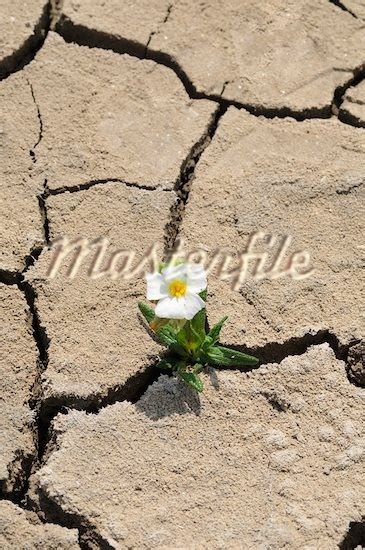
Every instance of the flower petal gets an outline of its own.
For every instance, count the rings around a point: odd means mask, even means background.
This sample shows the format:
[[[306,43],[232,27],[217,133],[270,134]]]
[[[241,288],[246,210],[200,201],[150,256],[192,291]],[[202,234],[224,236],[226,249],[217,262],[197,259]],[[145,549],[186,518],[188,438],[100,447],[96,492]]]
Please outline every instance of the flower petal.
[[[185,296],[185,317],[187,320],[191,320],[199,311],[205,307],[205,303],[204,300],[202,300],[198,294],[192,294],[190,293]]]
[[[187,272],[187,283],[188,289],[190,293],[197,294],[206,289],[207,285],[207,276],[205,271],[202,265],[198,264],[189,264]]]
[[[186,310],[185,303],[185,298],[176,298],[166,297],[159,301],[155,308],[155,312],[156,316],[160,318],[177,319],[185,319]]]
[[[165,268],[163,269],[161,273],[165,281],[169,282],[175,279],[185,279],[187,275],[187,269],[186,264],[181,264],[177,265],[169,265]]]
[[[146,275],[147,285],[147,300],[158,300],[162,298],[165,298],[168,294],[166,285],[161,274],[157,273],[151,273]]]

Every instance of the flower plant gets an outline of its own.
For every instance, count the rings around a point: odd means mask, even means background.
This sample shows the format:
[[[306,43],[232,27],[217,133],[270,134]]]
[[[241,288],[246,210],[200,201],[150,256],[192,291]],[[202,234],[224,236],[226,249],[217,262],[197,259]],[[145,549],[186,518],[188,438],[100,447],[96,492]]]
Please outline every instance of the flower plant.
[[[141,302],[138,305],[141,312],[158,341],[167,347],[167,351],[156,366],[161,369],[169,370],[175,373],[190,387],[199,392],[203,391],[203,383],[199,375],[206,365],[218,367],[236,367],[257,365],[259,360],[252,356],[218,345],[221,329],[228,317],[224,317],[209,330],[206,329],[206,313],[207,279],[205,271],[201,265],[181,261],[168,264],[161,264],[160,271],[147,275],[147,300],[157,301],[155,309]]]

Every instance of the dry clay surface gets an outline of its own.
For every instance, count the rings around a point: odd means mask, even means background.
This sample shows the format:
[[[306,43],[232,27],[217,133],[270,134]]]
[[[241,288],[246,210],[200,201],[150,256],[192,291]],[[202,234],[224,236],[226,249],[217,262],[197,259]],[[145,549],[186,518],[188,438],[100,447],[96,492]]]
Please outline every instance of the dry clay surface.
[[[36,511],[39,516],[8,501],[0,501],[0,546],[6,548],[79,548],[127,548],[219,548],[223,547],[333,549],[365,518],[363,397],[364,365],[362,295],[365,131],[363,107],[364,33],[362,0],[255,1],[110,2],[85,0],[0,2],[0,91],[0,148],[2,199],[1,261],[0,265],[2,314],[0,479],[2,495]],[[135,250],[134,266],[155,242],[161,259],[163,245],[175,232],[186,240],[188,250],[199,246],[236,252],[246,247],[249,235],[257,231],[293,237],[293,250],[308,250],[315,273],[305,280],[244,281],[239,292],[213,275],[209,279],[208,323],[226,314],[231,317],[222,332],[222,342],[251,348],[268,364],[251,373],[210,370],[204,374],[205,391],[199,399],[173,378],[162,377],[152,386],[153,365],[162,349],[150,338],[137,314],[137,302],[145,297],[145,286],[140,276],[127,280],[98,275],[104,269],[123,269],[123,251]],[[60,236],[85,239],[90,249],[76,277],[68,278],[69,257],[53,280],[46,276],[55,255],[44,244]],[[326,343],[273,365],[273,356],[297,354],[312,342],[328,339],[343,357],[349,348],[347,369]],[[243,109],[219,107],[218,98],[269,116],[292,114],[297,120],[255,117]],[[60,15],[57,32],[48,32],[51,12]],[[332,116],[330,120],[298,121],[307,116]],[[99,237],[106,237],[105,254],[101,252]],[[63,412],[48,426],[52,412]],[[147,393],[137,399],[149,382]]]
[[[0,78],[16,68],[17,64],[23,59],[42,37],[45,31],[45,27],[47,18],[47,7],[48,3],[44,0],[0,0]]]
[[[311,348],[305,355],[287,358],[280,365],[270,364],[249,375],[236,371],[215,372],[204,376],[205,390],[199,399],[173,379],[163,376],[153,385],[136,405],[121,403],[106,407],[97,416],[74,411],[56,418],[57,441],[48,460],[35,476],[34,498],[77,519],[82,528],[87,528],[91,540],[98,540],[98,547],[105,545],[112,548],[310,548],[333,549],[341,542],[350,521],[360,521],[365,506],[363,391],[349,384],[342,361],[336,360],[328,344]]]
[[[0,181],[1,195],[1,201],[0,270],[6,270],[12,272],[21,271],[25,266],[25,258],[34,248],[43,244],[43,227],[37,197],[40,190],[32,176],[33,162],[30,154],[39,137],[39,122],[31,88],[25,77],[22,73],[16,73],[0,84],[0,153],[1,175]]]
[[[173,2],[166,6],[165,2],[149,3],[126,1],[120,10],[113,1],[106,10],[105,2],[89,0],[65,0],[63,10],[67,23],[71,22],[84,28],[97,30],[113,37],[122,37],[135,42],[140,42],[152,52],[146,55],[161,54],[178,65],[199,92],[211,94],[259,108],[272,109],[288,109],[295,112],[329,111],[336,88],[345,84],[353,75],[352,71],[362,66],[364,62],[365,29],[362,21],[326,0],[267,0],[260,2],[253,0],[216,0],[209,2],[190,0]],[[147,12],[150,20],[143,25]],[[363,9],[362,3],[358,2],[359,10]]]
[[[127,55],[122,56],[113,52],[67,44],[57,34],[49,33],[45,44],[35,59],[24,71],[32,84],[42,119],[42,139],[36,149],[36,172],[42,184],[46,177],[49,189],[74,187],[91,181],[116,178],[148,187],[162,187],[172,189],[179,176],[181,166],[193,146],[205,132],[217,105],[205,100],[194,101],[189,98],[179,80],[170,70],[151,61],[142,61]]]
[[[283,343],[293,338],[328,330],[338,338],[341,345],[347,345],[364,337],[363,315],[361,294],[364,281],[362,239],[364,232],[365,130],[351,128],[333,119],[329,121],[312,120],[300,122],[291,119],[273,120],[256,117],[231,107],[222,119],[213,140],[200,159],[183,221],[181,236],[186,240],[186,249],[207,248],[211,259],[215,250],[232,252],[234,259],[227,270],[239,268],[238,253],[245,251],[251,236],[260,232],[277,240],[271,245],[261,237],[253,248],[256,253],[268,252],[268,257],[262,271],[270,271],[282,238],[288,236],[293,240],[281,261],[280,269],[286,268],[292,254],[297,251],[306,251],[311,255],[308,268],[297,268],[299,273],[314,269],[305,279],[295,280],[287,275],[278,279],[252,277],[255,259],[249,260],[247,274],[238,291],[232,289],[233,277],[228,280],[210,277],[208,312],[211,325],[224,315],[229,315],[229,320],[224,327],[220,338],[227,343],[237,345],[244,343],[250,348],[258,348],[269,343]]]
[[[33,458],[35,451],[33,432],[34,415],[31,409],[33,394],[37,373],[37,353],[30,325],[31,320],[29,310],[23,295],[16,286],[7,286],[0,283],[0,300],[2,304],[1,319],[1,338],[2,346],[0,364],[1,394],[0,401],[1,406],[0,425],[0,483],[1,491],[5,493],[19,489],[23,476],[23,469]]]
[[[211,276],[209,290],[208,313],[211,324],[227,313],[231,318],[222,331],[222,340],[229,344],[259,348],[271,343],[282,344],[292,339],[330,330],[344,347],[363,337],[361,315],[362,251],[359,247],[363,232],[362,183],[364,176],[362,160],[365,144],[362,130],[355,130],[335,121],[313,121],[303,122],[259,119],[232,108],[223,118],[213,141],[201,158],[185,215],[181,233],[189,250],[210,245],[210,250],[223,249],[234,252],[245,249],[250,233],[261,230],[279,237],[290,231],[294,249],[308,250],[315,273],[303,281],[292,280],[287,276],[278,280],[244,281],[240,292],[231,289],[231,283]],[[144,296],[144,285],[140,278],[111,280],[109,275],[90,280],[84,273],[97,252],[94,248],[80,273],[73,280],[66,279],[64,270],[51,280],[44,276],[54,256],[53,250],[44,254],[27,276],[37,294],[37,310],[50,342],[48,351],[49,363],[43,375],[45,397],[49,404],[84,404],[105,399],[109,392],[124,394],[132,378],[147,372],[159,350],[145,332],[136,315],[136,302]],[[136,189],[115,181],[82,191],[57,195],[47,200],[51,239],[66,235],[71,239],[82,236],[90,240],[105,236],[111,245],[101,260],[101,268],[106,269],[111,253],[118,249],[136,250],[135,266],[152,244],[162,241],[174,195],[168,191]],[[283,155],[290,160],[283,164]]]
[[[101,32],[119,39],[126,39],[142,45],[147,45],[151,35],[163,24],[168,12],[170,4],[167,0],[151,0],[147,2],[144,0],[136,2],[128,0],[122,3],[117,0],[110,0],[106,3],[101,0],[83,0],[81,1],[67,0],[63,3],[62,10],[62,14],[66,21],[71,21],[74,25]]]
[[[0,501],[0,545],[3,550],[19,549],[36,550],[34,549],[51,550],[59,549],[62,550],[75,550],[80,548],[78,542],[78,534],[77,530],[72,530],[51,524],[41,524],[39,521],[35,523],[28,519],[24,511],[10,501]]]
[[[44,46],[34,61],[22,71],[8,78],[0,88],[0,151],[3,176],[1,180],[2,193],[1,216],[2,221],[0,269],[12,272],[21,271],[25,266],[25,258],[44,242],[43,226],[37,196],[41,194],[45,181],[50,189],[70,188],[100,180],[117,179],[152,188],[159,187],[172,190],[179,177],[181,168],[191,149],[206,133],[216,108],[216,104],[204,100],[196,101],[190,100],[178,78],[169,70],[150,61],[141,61],[131,57],[67,44],[54,33],[50,33]]]
[[[144,299],[145,289],[141,277],[125,281],[120,278],[115,280],[108,276],[90,278],[87,274],[97,251],[96,245],[92,245],[92,241],[103,236],[108,240],[109,246],[103,258],[99,258],[100,270],[106,270],[112,255],[118,250],[135,251],[134,267],[142,260],[144,252],[154,244],[159,243],[157,254],[161,258],[164,228],[169,219],[169,212],[174,196],[172,192],[157,190],[146,190],[129,187],[122,183],[111,182],[75,193],[66,193],[48,198],[47,205],[52,240],[67,235],[70,240],[85,237],[91,245],[89,256],[84,261],[78,274],[72,280],[66,277],[65,261],[57,275],[52,279],[45,276],[56,254],[53,250],[43,254],[27,276],[37,294],[36,306],[40,320],[50,342],[48,351],[49,363],[43,375],[44,397],[49,403],[86,404],[90,401],[94,402],[119,389],[125,394],[123,387],[135,377],[141,375],[140,385],[150,365],[155,362],[160,349],[147,333],[137,314],[137,302]],[[114,272],[123,267],[123,257],[115,258]]]

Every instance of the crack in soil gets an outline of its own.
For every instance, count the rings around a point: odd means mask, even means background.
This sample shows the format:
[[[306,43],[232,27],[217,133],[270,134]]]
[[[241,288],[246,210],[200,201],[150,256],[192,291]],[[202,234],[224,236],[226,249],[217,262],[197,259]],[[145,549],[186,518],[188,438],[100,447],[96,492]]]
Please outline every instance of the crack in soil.
[[[48,2],[43,8],[40,18],[34,28],[32,33],[17,50],[10,55],[0,61],[0,81],[6,79],[12,74],[18,72],[33,60],[37,53],[42,47],[50,29],[51,17],[51,2]]]
[[[41,440],[40,433],[40,427],[42,423],[41,412],[41,406],[43,395],[42,381],[41,378],[43,373],[46,369],[48,364],[48,356],[49,340],[45,328],[42,324],[36,306],[36,294],[32,286],[24,280],[24,276],[29,266],[22,273],[22,278],[18,284],[18,288],[23,294],[28,305],[31,317],[33,335],[38,353],[37,368],[37,375],[32,388],[33,400],[33,405],[32,409],[35,414],[35,423],[37,427],[36,431],[34,435],[36,446],[38,456],[32,460],[31,467],[37,466],[40,456],[40,444]],[[29,488],[29,478],[31,470],[25,480],[24,496]]]
[[[346,365],[347,375],[350,382],[356,386],[359,387],[365,388],[365,371],[363,366],[365,365],[365,341],[358,340],[351,343],[348,350],[346,361]]]
[[[79,399],[76,403],[69,400],[46,402],[42,399],[42,391],[40,378],[42,373],[47,368],[49,340],[45,329],[42,325],[36,307],[36,294],[31,285],[20,277],[15,280],[25,296],[32,316],[33,329],[40,360],[39,376],[35,383],[35,390],[37,394],[37,414],[38,432],[37,436],[38,450],[38,463],[42,464],[51,436],[51,427],[52,421],[56,414],[67,412],[71,403],[73,407],[96,415],[103,407],[127,399],[135,404],[158,378],[161,372],[152,365],[143,373],[131,378],[127,383],[120,387],[110,388],[105,396],[93,396],[85,400]],[[224,105],[220,105],[213,116],[208,128],[201,138],[194,146],[185,160],[181,168],[180,177],[176,185],[177,201],[171,212],[171,219],[166,230],[167,252],[173,250],[178,234],[184,210],[189,198],[192,182],[195,176],[195,169],[203,152],[209,145],[217,129],[220,119],[228,108]],[[227,346],[235,349],[256,354],[262,360],[261,364],[275,362],[279,363],[287,356],[305,353],[309,346],[326,342],[331,346],[337,357],[343,359],[347,357],[348,348],[340,348],[337,338],[328,331],[321,331],[316,334],[308,334],[302,337],[292,338],[282,344],[270,343],[254,350],[249,350],[243,346]],[[45,191],[42,198],[43,203],[50,194],[56,195],[65,192],[76,192],[83,189],[87,189],[95,185],[118,181],[130,187],[144,188],[137,184],[129,183],[117,178],[103,180],[97,180],[69,188],[62,188],[50,191],[45,181]],[[37,259],[43,248],[41,248],[34,251],[30,256],[22,275]],[[27,490],[30,469],[24,487],[23,498]],[[34,148],[38,145],[42,136],[42,127],[40,123],[40,136]],[[90,529],[76,526],[83,531],[83,536]],[[68,518],[65,526],[70,525]],[[257,367],[245,369],[245,372]],[[149,192],[154,189],[146,188]],[[61,522],[59,516],[56,521]]]
[[[162,372],[155,366],[160,359],[152,357],[144,370],[129,377],[127,381],[120,385],[110,387],[103,393],[95,393],[89,396],[84,397],[76,395],[72,395],[51,398],[42,400],[40,411],[41,427],[41,441],[40,458],[41,460],[49,440],[49,434],[47,433],[54,417],[59,413],[63,413],[69,410],[77,410],[84,411],[91,414],[96,414],[102,409],[109,405],[124,401],[128,401],[132,403],[137,402],[146,390],[158,377]],[[148,357],[145,361],[148,362]]]
[[[27,452],[23,449],[15,449],[13,460],[7,465],[8,479],[3,482],[0,488],[0,500],[9,500],[15,504],[20,505],[22,501],[24,501],[26,491],[28,490],[28,481],[31,474],[31,470],[34,460],[34,458],[31,452]]]
[[[12,285],[17,283],[19,277],[19,273],[17,272],[13,272],[13,271],[0,268],[0,283],[7,285]]]
[[[204,99],[219,103],[222,108],[226,109],[230,106],[234,106],[239,109],[244,109],[254,116],[263,116],[270,119],[277,117],[282,118],[291,117],[298,121],[302,121],[313,118],[328,119],[334,114],[338,115],[336,111],[343,100],[343,96],[347,89],[355,83],[363,72],[365,65],[352,69],[347,69],[354,74],[347,83],[335,89],[332,102],[324,107],[313,107],[296,111],[286,107],[271,108],[260,105],[254,105],[233,100],[229,100],[222,97],[224,86],[221,94],[210,94],[199,92],[187,74],[173,57],[167,53],[149,48],[150,40],[154,33],[152,32],[146,46],[135,41],[76,24],[62,14],[54,30],[67,42],[85,46],[113,51],[119,54],[127,54],[138,58],[151,60],[172,70],[180,80],[191,99]],[[350,120],[345,122],[351,125]]]
[[[28,283],[24,281],[24,275],[31,265],[33,265],[38,258],[42,249],[35,249],[27,259],[25,267],[21,273],[15,273],[12,279],[8,284],[15,284],[24,297],[28,307],[29,322],[32,328],[32,332],[38,354],[36,365],[38,370],[31,389],[31,397],[29,401],[29,409],[35,413],[34,427],[32,430],[33,438],[36,449],[39,443],[38,429],[35,428],[39,421],[39,414],[42,395],[41,376],[46,366],[48,359],[47,353],[48,349],[47,339],[44,328],[41,325],[35,306],[35,298],[33,290]],[[18,504],[24,501],[29,485],[29,480],[33,467],[38,463],[37,458],[31,454],[20,451],[14,458],[13,463],[20,472],[13,475],[13,468],[9,465],[9,474],[14,477],[14,482],[12,492],[1,490],[1,498],[9,499]]]
[[[39,129],[38,138],[36,142],[30,152],[32,158],[34,163],[36,162],[35,151],[36,147],[38,146],[41,141],[43,137],[43,121],[41,115],[39,106],[36,100],[33,86],[27,77],[27,79],[26,80],[30,88],[32,98],[37,111],[37,115],[39,123]]]
[[[24,258],[24,268],[20,271],[13,271],[0,268],[0,283],[10,285],[14,284],[18,285],[22,279],[22,274],[32,265],[33,265],[38,258],[45,247],[37,246],[30,251]]]
[[[349,349],[354,343],[347,346],[341,346],[336,336],[326,329],[313,334],[308,333],[301,337],[293,337],[282,343],[270,343],[254,348],[248,348],[243,345],[232,345],[221,343],[228,348],[259,357],[261,362],[257,365],[241,367],[214,367],[216,371],[233,370],[239,370],[245,373],[256,370],[265,365],[273,363],[279,364],[288,357],[302,355],[312,346],[328,343],[338,360],[346,361]],[[166,372],[156,368],[159,358],[151,363],[144,373],[132,377],[121,387],[110,388],[105,396],[93,396],[86,399],[81,398],[73,403],[56,401],[42,402],[43,417],[48,419],[47,423],[49,427],[54,417],[65,410],[82,410],[91,414],[97,414],[107,406],[126,400],[132,403],[137,403],[152,384],[159,378],[160,374],[166,374]]]
[[[299,121],[311,118],[329,118],[334,112],[342,122],[356,126],[340,109],[346,90],[362,81],[365,76],[365,64],[357,68],[347,83],[335,90],[332,106],[311,109],[295,112],[285,107],[274,109],[246,104],[222,98],[224,86],[220,95],[210,95],[199,92],[173,57],[165,53],[149,49],[152,32],[146,45],[74,24],[62,14],[56,26],[57,32],[68,42],[111,50],[120,54],[127,53],[141,59],[150,59],[171,69],[181,81],[191,99],[208,99],[219,104],[206,132],[194,146],[182,165],[179,178],[175,186],[177,200],[171,211],[171,218],[165,231],[166,253],[170,253],[175,246],[184,212],[195,175],[195,169],[203,152],[209,145],[216,131],[220,119],[231,104],[256,116],[275,117],[292,117]],[[32,286],[24,280],[24,275],[29,267],[35,263],[44,248],[37,248],[27,256],[23,273],[0,270],[0,280],[6,284],[17,284],[24,295],[30,311],[34,336],[39,356],[38,374],[33,391],[38,428],[37,440],[39,465],[43,460],[50,437],[52,419],[57,414],[68,410],[66,403],[45,403],[42,396],[41,375],[47,367],[49,359],[48,354],[49,340],[40,319],[36,306],[36,293]],[[338,359],[347,360],[349,346],[340,346],[337,337],[328,331],[321,331],[315,334],[307,334],[302,337],[294,337],[281,344],[273,342],[249,351],[243,346],[227,346],[233,349],[254,353],[262,359],[262,364],[281,361],[289,355],[299,355],[305,353],[310,346],[328,342]],[[111,388],[103,398],[90,398],[88,402],[80,400],[77,407],[96,415],[103,407],[127,399],[135,404],[158,378],[161,372],[151,363],[144,373],[133,377],[121,387]],[[52,26],[60,14],[62,1],[53,0],[49,3],[33,34],[12,57],[12,70],[4,73],[4,59],[0,66],[0,80],[21,69],[34,58],[46,38],[52,19]],[[89,543],[101,548],[112,548],[86,519],[65,513],[59,505],[40,492],[38,512],[44,513],[46,519],[68,527],[76,527],[80,533],[80,547],[89,548]],[[49,244],[49,225],[46,208],[47,196],[68,192],[75,192],[110,182],[119,182],[128,186],[150,191],[160,187],[152,188],[114,178],[103,180],[95,180],[78,186],[49,190],[45,179],[43,192],[38,197],[44,227],[45,241]],[[364,529],[364,524],[351,522],[348,533],[339,547],[345,550],[356,547],[349,540],[361,540],[353,534]],[[43,123],[32,85],[28,82],[37,111],[40,125],[38,139],[30,153],[35,164],[36,160],[35,150],[43,136]],[[32,464],[23,465],[24,485],[16,497],[22,501],[28,488],[30,472],[35,463],[32,458]],[[338,1],[331,2],[355,17],[357,17]],[[169,16],[172,6],[169,6],[164,22]],[[5,495],[9,500],[15,496]]]
[[[41,218],[43,226],[44,238],[47,245],[50,245],[50,234],[49,221],[48,217],[46,200],[50,193],[47,184],[47,180],[45,180],[44,185],[44,189],[42,193],[37,196],[41,215]]]
[[[45,179],[43,185],[43,191],[39,194],[37,196],[41,217],[43,228],[44,239],[48,246],[50,242],[49,223],[46,204],[46,200],[50,193],[47,184],[47,179]],[[39,105],[36,99],[34,89],[32,84],[27,78],[27,82],[30,88],[33,101],[37,111],[37,115],[39,123],[39,129],[38,138],[33,147],[30,151],[30,155],[34,166],[37,163],[36,150],[37,147],[43,139],[43,121]]]
[[[32,503],[38,513],[42,513],[47,521],[55,522],[69,528],[77,528],[80,534],[81,548],[90,548],[90,544],[97,544],[99,548],[111,548],[107,540],[103,538],[84,516],[65,512],[57,502],[48,497],[43,488],[38,485],[37,490],[38,503]],[[307,334],[300,338],[293,338],[281,345],[275,344],[269,344],[257,349],[258,354],[263,355],[268,354],[270,347],[276,357],[271,357],[261,363],[262,365],[273,362],[279,362],[289,355],[300,355],[306,352],[310,346],[327,342],[333,350],[337,358],[346,359],[348,347],[340,346],[336,337],[328,331],[321,331],[316,334]],[[70,410],[63,407],[54,410],[47,427],[47,437],[43,451],[42,460],[43,465],[50,454],[58,448],[57,433],[52,432],[52,419],[59,413],[64,414]],[[363,539],[363,523],[352,523],[340,546],[344,550],[353,550]],[[150,386],[155,383],[162,372],[152,366],[147,382],[139,390],[131,401],[136,404]],[[275,394],[267,393],[266,397],[271,406],[280,413],[284,412],[289,408]],[[104,407],[120,401],[115,394],[104,403],[87,410],[88,414],[98,414]],[[254,370],[259,367],[252,367],[243,369],[247,372]],[[240,350],[249,351],[245,348],[239,347]],[[227,368],[215,370],[232,370]],[[232,346],[227,346],[233,349],[238,349]],[[275,359],[281,357],[280,361]]]
[[[41,377],[48,364],[48,349],[49,341],[45,329],[42,325],[35,305],[36,295],[34,290],[29,283],[25,281],[24,276],[28,270],[37,260],[43,249],[44,248],[40,247],[33,250],[31,254],[27,256],[24,269],[20,272],[15,273],[10,283],[6,284],[15,284],[24,297],[28,306],[30,322],[33,336],[38,354],[37,363],[37,374],[32,386],[31,391],[32,396],[29,402],[29,406],[35,415],[34,426],[38,426],[41,420],[40,415],[40,410],[43,394],[42,390]],[[15,503],[20,504],[25,498],[29,485],[29,478],[32,472],[33,467],[38,464],[38,458],[30,455],[23,455],[21,462],[21,475],[11,494],[6,493],[2,498],[11,498]],[[39,429],[33,429],[33,436],[36,449],[39,449]]]
[[[54,29],[67,43],[75,43],[82,46],[86,46],[92,48],[97,48],[114,51],[119,54],[127,54],[140,59],[145,59],[145,45],[135,41],[118,36],[115,36],[102,31],[91,29],[80,24],[75,24],[66,16],[61,14]]]
[[[137,403],[142,396],[153,383],[157,381],[160,375],[167,374],[155,366],[159,360],[155,360],[154,362],[149,364],[145,371],[129,378],[127,382],[120,386],[109,388],[107,394],[103,396],[94,395],[84,399],[79,397],[73,401],[67,398],[41,401],[38,423],[38,462],[40,467],[44,464],[52,450],[53,444],[52,440],[53,436],[53,420],[59,414],[66,414],[74,410],[83,411],[89,414],[97,414],[107,406],[126,401],[133,403]]]
[[[17,284],[24,294],[27,301],[32,319],[33,332],[39,355],[38,376],[34,384],[34,398],[36,402],[35,409],[38,428],[38,432],[35,436],[38,449],[38,458],[25,461],[23,465],[22,486],[18,492],[4,497],[11,499],[18,504],[27,501],[27,506],[36,511],[41,517],[42,521],[51,522],[70,528],[75,528],[79,529],[80,547],[85,548],[90,548],[90,544],[97,544],[99,548],[110,548],[109,544],[86,519],[66,512],[55,502],[48,498],[42,489],[38,487],[38,494],[39,502],[35,503],[31,501],[28,493],[30,475],[36,471],[46,460],[55,447],[54,434],[52,430],[52,420],[58,413],[65,414],[71,409],[66,402],[55,404],[46,403],[42,398],[41,375],[47,367],[49,340],[46,333],[46,329],[42,326],[36,306],[36,293],[30,284],[23,280],[24,275],[37,258],[35,253],[33,259],[23,271]],[[337,358],[346,360],[349,347],[340,346],[337,337],[328,331],[321,331],[315,334],[307,334],[302,337],[292,338],[282,344],[272,343],[255,349],[254,353],[262,359],[261,365],[273,362],[279,363],[286,357],[290,355],[299,355],[305,353],[310,346],[327,342],[334,351]],[[148,369],[143,373],[131,378],[123,387],[110,388],[107,394],[100,399],[90,398],[88,402],[80,400],[75,408],[84,410],[90,414],[97,414],[106,406],[125,400],[136,403],[154,382],[159,378],[161,371],[155,367],[155,363],[151,363]],[[270,395],[267,400],[280,412],[286,409]],[[227,346],[233,349],[253,353],[243,346]],[[244,368],[244,372],[248,372],[259,367]],[[343,549],[353,548],[352,546],[342,545]],[[349,539],[346,535],[343,545]]]
[[[174,190],[167,187],[164,187],[158,184],[153,186],[149,186],[137,183],[132,182],[128,182],[120,178],[106,178],[102,179],[92,180],[88,182],[77,185],[71,186],[65,186],[54,189],[49,189],[49,195],[57,195],[69,192],[70,193],[78,192],[84,190],[86,190],[98,185],[102,185],[110,183],[122,183],[127,187],[136,188],[141,190],[150,191],[154,191],[158,190],[167,192],[171,192]]]
[[[156,33],[157,32],[159,32],[162,27],[168,20],[170,16],[172,8],[173,8],[173,4],[170,4],[167,8],[165,17],[162,22],[162,23],[158,25],[156,30],[152,31],[149,36],[146,46],[145,55],[147,53],[150,42],[152,38]]]
[[[351,344],[347,346],[341,345],[336,335],[327,330],[320,330],[314,333],[307,333],[302,336],[294,336],[281,343],[275,342],[270,342],[261,346],[255,347],[250,349],[243,345],[226,345],[223,341],[222,345],[241,352],[256,356],[260,359],[260,364],[250,369],[251,370],[270,363],[281,363],[286,357],[300,355],[304,354],[310,346],[328,343],[335,355],[337,359],[346,361],[349,348]]]
[[[361,128],[365,128],[365,120],[356,117],[352,113],[342,106],[344,102],[346,93],[349,88],[358,86],[365,78],[365,62],[363,65],[357,68],[354,72],[354,76],[349,81],[344,89],[342,88],[338,89],[337,98],[335,93],[333,112],[338,113],[338,117],[341,122],[348,125],[355,127]],[[352,101],[352,98],[346,99],[352,103],[357,103],[361,104],[361,102]]]
[[[351,113],[348,111],[344,109],[343,108],[340,112],[338,117],[341,122],[350,126],[360,128],[365,128],[365,121],[362,120],[355,116]]]
[[[180,175],[175,185],[176,200],[170,210],[170,219],[165,228],[165,239],[164,255],[167,261],[169,257],[173,253],[176,246],[179,232],[186,206],[189,199],[192,183],[195,177],[195,170],[203,152],[207,149],[213,138],[218,127],[219,122],[226,111],[226,107],[220,105],[212,116],[211,120],[205,132],[194,145],[186,158],[183,162],[180,171]]]
[[[339,550],[351,550],[360,549],[365,547],[365,517],[363,516],[360,522],[354,521],[350,522],[348,530],[346,534],[341,542],[338,546]]]
[[[44,517],[40,516],[45,523],[54,523],[70,529],[77,529],[79,534],[79,544],[82,550],[90,550],[90,548],[97,548],[101,550],[112,550],[116,546],[111,546],[108,542],[85,517],[79,515],[64,511],[62,507],[56,502],[50,498],[42,488],[38,487],[37,494],[38,502],[29,501],[29,508],[39,514],[41,510],[41,513]]]
[[[105,395],[96,395],[86,398],[75,397],[47,400],[40,398],[38,417],[38,458],[41,463],[50,439],[50,428],[53,418],[58,414],[70,408],[74,408],[95,414],[108,405],[124,400],[137,402],[151,384],[158,379],[161,372],[151,363],[145,371],[131,377],[124,385],[110,388]],[[177,236],[184,208],[188,199],[195,168],[203,152],[210,143],[218,126],[219,121],[225,111],[225,107],[219,106],[212,119],[206,131],[192,149],[182,165],[179,178],[175,186],[177,197],[176,203],[171,210],[171,219],[166,228],[166,241],[173,247]],[[42,372],[46,370],[49,360],[48,353],[49,341],[45,328],[42,327],[36,307],[36,294],[30,283],[24,282],[22,287],[27,294],[28,303],[35,321],[35,336],[42,361]],[[51,195],[56,195],[68,192],[75,192],[88,189],[96,185],[102,185],[113,182],[122,183],[127,186],[150,191],[154,191],[160,187],[152,188],[133,183],[127,182],[119,178],[110,178],[103,180],[97,180],[71,187],[50,190],[45,181],[45,193],[39,197],[40,203],[45,205],[46,198]],[[44,206],[46,243],[49,243],[49,225]],[[37,143],[38,144],[42,136],[42,126],[40,126],[40,138]],[[173,189],[159,188],[172,193]],[[40,249],[35,259],[39,258]],[[40,121],[41,117],[38,109]]]
[[[340,121],[345,123],[351,125],[346,116],[341,109],[345,94],[350,87],[354,87],[361,83],[365,78],[365,63],[364,63],[352,70],[353,76],[343,85],[337,87],[334,93],[332,104],[332,113],[339,118]]]
[[[330,3],[336,6],[343,11],[348,13],[353,17],[357,19],[358,19],[357,15],[349,9],[339,0],[329,0]]]
[[[346,189],[337,189],[336,192],[339,195],[346,195],[351,194],[351,192],[357,189],[362,187],[364,185],[365,181],[361,181],[359,182],[354,184],[350,186]]]

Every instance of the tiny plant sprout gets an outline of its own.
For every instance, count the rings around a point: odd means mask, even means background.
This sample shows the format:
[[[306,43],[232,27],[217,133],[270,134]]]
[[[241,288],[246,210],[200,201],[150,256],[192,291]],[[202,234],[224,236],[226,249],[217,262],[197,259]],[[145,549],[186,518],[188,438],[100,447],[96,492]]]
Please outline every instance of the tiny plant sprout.
[[[205,271],[201,265],[178,261],[171,264],[161,264],[159,272],[147,274],[147,299],[157,303],[155,309],[143,303],[139,303],[139,309],[158,341],[167,347],[167,351],[156,366],[162,369],[169,370],[175,373],[190,387],[199,392],[203,391],[203,384],[199,374],[206,365],[218,367],[230,367],[253,366],[258,364],[258,359],[249,355],[218,345],[219,336],[223,325],[228,317],[224,317],[207,332],[206,327],[206,311],[205,307],[207,291],[207,279]]]

